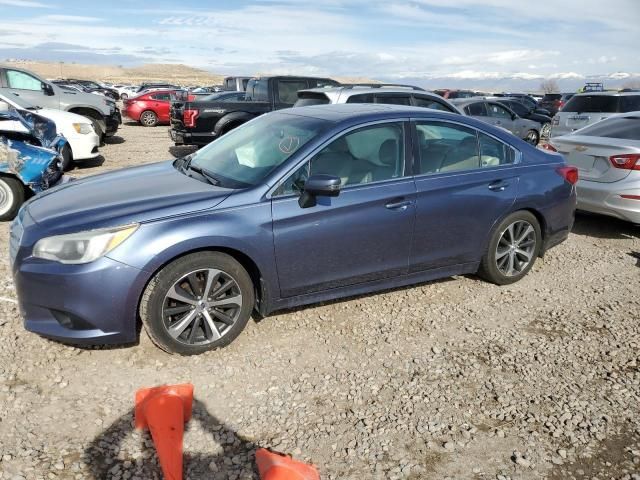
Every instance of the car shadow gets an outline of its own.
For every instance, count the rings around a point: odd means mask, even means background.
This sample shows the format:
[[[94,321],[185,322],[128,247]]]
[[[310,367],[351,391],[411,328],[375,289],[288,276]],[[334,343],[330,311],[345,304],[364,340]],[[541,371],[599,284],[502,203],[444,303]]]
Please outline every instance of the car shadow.
[[[123,124],[129,126],[141,126],[139,122],[138,121],[130,120],[128,121],[124,121]]]
[[[98,156],[93,158],[80,161],[74,162],[73,167],[75,167],[69,171],[73,171],[73,169],[83,170],[89,168],[96,168],[102,166],[106,160],[102,154]]]
[[[255,443],[241,436],[229,426],[211,414],[202,402],[194,398],[192,418],[185,426],[185,434],[198,423],[207,438],[207,442],[198,444],[200,449],[217,453],[196,453],[185,450],[183,467],[185,478],[203,478],[219,479],[236,478],[241,470],[252,472],[253,478],[259,479],[255,466]],[[143,431],[137,436],[140,452],[127,453],[132,441],[130,435],[134,430],[134,409],[119,418],[93,439],[84,451],[84,458],[90,473],[89,479],[98,480],[109,478],[161,478],[161,471],[149,431]]]
[[[575,222],[572,230],[572,234],[599,238],[604,239],[621,239],[640,238],[640,226],[611,217],[579,212],[576,215]]]
[[[123,137],[116,135],[112,136],[106,137],[104,139],[104,143],[108,145],[113,145],[125,143],[126,140]]]
[[[185,145],[183,146],[175,146],[169,147],[169,153],[175,158],[180,158],[190,154],[198,150],[196,146]]]

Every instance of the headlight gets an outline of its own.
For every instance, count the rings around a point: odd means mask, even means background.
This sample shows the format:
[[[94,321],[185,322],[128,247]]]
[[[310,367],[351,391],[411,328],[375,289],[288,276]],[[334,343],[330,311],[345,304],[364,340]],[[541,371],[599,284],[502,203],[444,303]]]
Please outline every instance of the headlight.
[[[40,240],[35,244],[32,255],[37,258],[52,260],[67,264],[81,264],[91,262],[105,255],[122,243],[139,228],[137,223],[125,226],[93,230],[71,234],[47,237]]]
[[[73,123],[73,126],[77,133],[84,134],[88,134],[93,132],[94,131],[92,125],[87,123]]]

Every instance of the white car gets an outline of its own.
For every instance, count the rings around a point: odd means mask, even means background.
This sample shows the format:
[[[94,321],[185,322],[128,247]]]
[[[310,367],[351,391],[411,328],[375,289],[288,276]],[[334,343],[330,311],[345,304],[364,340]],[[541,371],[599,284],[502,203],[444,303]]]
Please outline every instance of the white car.
[[[65,137],[68,142],[68,146],[63,151],[63,168],[66,170],[71,167],[72,162],[94,158],[99,155],[98,148],[100,144],[99,136],[96,133],[90,120],[83,116],[60,110],[46,109],[35,106],[20,97],[13,95],[0,94],[0,110],[6,110],[10,107],[20,110],[29,110],[34,112],[53,121],[56,126],[57,132]]]
[[[111,87],[118,91],[121,100],[136,96],[138,87],[129,85],[122,85],[116,84]]]

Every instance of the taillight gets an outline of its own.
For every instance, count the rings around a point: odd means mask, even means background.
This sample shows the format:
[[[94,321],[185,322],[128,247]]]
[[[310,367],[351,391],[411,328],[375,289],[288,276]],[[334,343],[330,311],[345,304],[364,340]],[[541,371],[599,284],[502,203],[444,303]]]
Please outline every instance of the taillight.
[[[554,146],[549,143],[543,143],[545,144],[541,144],[540,147],[541,148],[548,151],[553,152],[557,152],[557,150]]]
[[[578,168],[571,166],[566,166],[564,167],[558,167],[556,170],[567,182],[573,185],[577,184],[578,178]]]
[[[192,94],[189,94],[187,97],[187,101],[194,101],[196,98],[196,96]]]
[[[187,127],[195,127],[195,121],[199,114],[199,110],[190,109],[186,109],[183,113],[183,122],[186,128]]]
[[[621,198],[633,200],[640,200],[640,195],[628,195],[624,194],[619,196],[621,196]]]
[[[609,157],[612,165],[616,168],[630,170],[640,170],[640,154],[623,154],[619,155],[616,155]]]

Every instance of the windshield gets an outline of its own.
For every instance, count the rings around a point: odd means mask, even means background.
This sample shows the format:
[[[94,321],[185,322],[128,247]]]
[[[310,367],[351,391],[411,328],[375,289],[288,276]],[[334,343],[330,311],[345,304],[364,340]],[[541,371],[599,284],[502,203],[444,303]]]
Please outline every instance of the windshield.
[[[193,155],[189,165],[204,171],[217,180],[220,186],[228,188],[245,188],[258,184],[270,173],[309,141],[330,127],[331,122],[320,119],[280,113],[271,113],[259,117],[235,129],[214,141]]]

